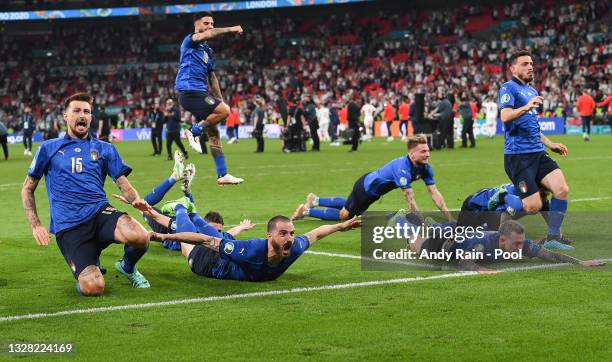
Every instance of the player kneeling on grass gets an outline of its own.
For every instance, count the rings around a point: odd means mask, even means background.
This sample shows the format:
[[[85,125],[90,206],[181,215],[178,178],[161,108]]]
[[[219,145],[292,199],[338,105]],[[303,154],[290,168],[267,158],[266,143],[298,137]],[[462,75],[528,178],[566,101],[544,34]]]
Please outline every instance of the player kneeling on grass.
[[[243,231],[248,230],[256,225],[249,220],[244,220],[237,226],[227,231],[227,233],[222,231],[224,225],[223,218],[218,212],[212,211],[208,212],[203,218],[196,212],[195,199],[191,192],[191,188],[196,172],[195,164],[184,164],[184,156],[181,151],[176,150],[174,156],[174,164],[172,172],[170,176],[159,184],[143,198],[152,208],[142,211],[143,218],[155,233],[171,234],[176,232],[176,213],[175,209],[178,204],[183,205],[189,212],[190,219],[194,224],[210,226],[217,230],[225,236],[233,238]],[[180,182],[184,197],[166,202],[158,208],[154,207],[161,202],[164,197],[177,182]],[[173,250],[181,250],[180,243],[172,240],[165,240],[162,247]],[[130,204],[122,195],[112,195],[117,199],[125,203]]]
[[[478,265],[477,261],[488,262],[507,260],[507,256],[520,251],[520,255],[531,258],[536,257],[549,262],[558,263],[568,263],[577,264],[588,267],[605,265],[605,261],[593,260],[583,261],[568,255],[551,251],[530,240],[526,240],[524,227],[515,220],[507,220],[501,224],[498,231],[492,232],[475,233],[475,235],[462,237],[460,242],[457,236],[452,239],[445,239],[440,237],[424,238],[417,234],[412,236],[409,243],[410,250],[421,256],[424,251],[428,254],[442,251],[451,253],[451,259],[458,262],[459,267],[464,270],[479,271],[487,272],[492,270]],[[409,229],[416,230],[415,225],[409,221],[410,217],[398,217],[395,222],[401,225],[408,224]],[[438,224],[434,226],[441,229],[454,227],[454,223]],[[444,231],[437,234],[443,235]]]
[[[90,137],[89,132],[92,116],[93,97],[85,93],[77,93],[66,99],[64,118],[68,128],[65,138],[48,140],[41,144],[28,171],[21,193],[23,205],[34,236],[39,245],[46,246],[50,241],[48,231],[41,223],[37,214],[35,199],[35,191],[40,180],[44,175],[50,206],[50,231],[56,235],[57,243],[74,276],[78,280],[77,289],[82,295],[99,296],[104,292],[105,284],[99,261],[100,253],[112,243],[125,244],[123,258],[115,264],[117,271],[126,276],[135,288],[150,288],[149,282],[138,271],[135,265],[145,253],[149,244],[149,237],[146,230],[130,216],[112,207],[108,202],[104,188],[106,176],[110,175],[121,191],[125,200],[135,208],[145,210],[149,207],[126,178],[133,171],[122,159],[113,145]]]
[[[214,228],[204,233],[189,218],[185,208],[179,205],[177,211],[177,234],[159,234],[151,231],[150,236],[151,241],[177,240],[181,242],[183,255],[187,258],[189,266],[193,272],[199,275],[212,278],[247,281],[264,281],[275,280],[280,276],[311,246],[318,240],[338,231],[347,231],[361,226],[361,219],[354,218],[338,224],[321,226],[303,235],[295,236],[294,226],[288,217],[276,216],[269,220],[267,227],[267,237],[247,240],[237,240],[226,238]]]
[[[292,220],[297,220],[307,216],[318,218],[324,220],[345,220],[364,213],[370,206],[384,195],[397,188],[401,189],[404,193],[408,208],[412,212],[418,212],[418,210],[411,183],[420,179],[424,181],[433,201],[441,212],[445,214],[448,220],[453,220],[442,195],[436,186],[432,168],[429,164],[429,149],[426,137],[422,135],[416,135],[408,140],[407,146],[408,154],[391,161],[379,169],[365,174],[354,183],[353,189],[348,198],[334,197],[321,198],[312,193],[307,196],[306,203],[299,205],[292,216]],[[317,206],[323,206],[326,208],[314,208]]]

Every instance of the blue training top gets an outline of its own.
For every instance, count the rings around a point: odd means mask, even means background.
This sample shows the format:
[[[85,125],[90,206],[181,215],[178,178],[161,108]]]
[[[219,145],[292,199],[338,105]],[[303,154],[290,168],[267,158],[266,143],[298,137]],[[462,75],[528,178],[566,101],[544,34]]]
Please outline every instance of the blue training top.
[[[381,196],[396,188],[404,189],[411,188],[411,182],[419,179],[423,179],[426,185],[435,185],[433,169],[429,164],[421,165],[414,165],[407,156],[403,156],[391,161],[379,169],[367,174],[364,180],[364,185],[365,191],[373,196]]]
[[[536,109],[532,109],[511,122],[504,122],[505,139],[504,154],[519,154],[539,152],[544,151],[544,146],[540,138],[540,128]],[[538,96],[538,92],[532,87],[515,78],[503,84],[499,91],[499,109],[508,108],[516,109],[526,105],[533,97]]]
[[[248,281],[263,281],[274,280],[284,273],[308,248],[310,244],[308,239],[305,235],[296,236],[289,256],[285,258],[276,266],[272,266],[268,264],[268,241],[264,239],[239,240],[223,239],[219,247],[220,258],[214,267],[212,273],[215,278]]]
[[[192,39],[193,34],[189,34],[184,39],[180,48],[180,60],[175,85],[176,90],[181,91],[197,91],[208,92],[208,74],[215,69],[215,61],[213,51],[205,41],[195,42]]]
[[[50,204],[50,231],[56,234],[61,231],[83,223],[93,218],[100,209],[108,203],[104,187],[106,176],[110,175],[115,182],[120,176],[128,176],[132,170],[121,158],[114,145],[89,137],[83,140],[71,138],[67,135],[63,138],[59,138],[46,141],[41,144],[28,170],[28,175],[37,179],[44,177]]]

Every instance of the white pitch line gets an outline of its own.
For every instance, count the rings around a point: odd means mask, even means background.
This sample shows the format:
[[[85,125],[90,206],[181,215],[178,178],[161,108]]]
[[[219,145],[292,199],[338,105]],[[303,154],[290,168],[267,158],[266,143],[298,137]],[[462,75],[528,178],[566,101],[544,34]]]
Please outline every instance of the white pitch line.
[[[177,300],[137,304],[70,310],[48,313],[40,313],[0,317],[0,322],[6,322],[19,320],[40,319],[60,316],[97,313],[124,310],[150,308],[164,306],[211,302],[226,300],[242,299],[267,296],[314,292],[326,290],[349,289],[361,287],[378,286],[392,284],[403,284],[421,281],[463,277],[481,275],[477,272],[457,272],[430,276],[392,279],[318,286],[314,287],[307,287],[259,292],[245,293]],[[572,265],[567,263],[561,264],[545,264],[522,267],[509,268],[498,270],[498,273],[511,272],[562,267]],[[606,261],[612,261],[612,259],[603,259]]]

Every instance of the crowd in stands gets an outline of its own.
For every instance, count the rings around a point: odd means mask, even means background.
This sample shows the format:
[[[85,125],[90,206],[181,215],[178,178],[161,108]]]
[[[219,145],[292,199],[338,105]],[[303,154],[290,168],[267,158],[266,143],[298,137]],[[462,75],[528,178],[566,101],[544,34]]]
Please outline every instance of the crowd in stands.
[[[266,13],[241,23],[246,32],[241,36],[218,39],[211,42],[218,64],[217,73],[226,101],[238,109],[243,123],[248,122],[253,98],[258,95],[269,101],[268,115],[274,122],[283,117],[275,105],[280,98],[296,103],[303,94],[313,95],[315,102],[334,105],[341,109],[351,97],[370,102],[381,109],[388,103],[398,107],[404,96],[412,96],[417,91],[425,92],[433,105],[436,99],[452,94],[471,101],[479,107],[488,98],[496,99],[498,88],[508,77],[506,59],[513,50],[526,48],[532,51],[536,68],[535,86],[544,98],[543,115],[572,115],[581,89],[587,89],[598,103],[611,94],[612,52],[609,3],[604,0],[592,0],[584,2],[523,1],[507,5],[482,6],[468,5],[443,10],[403,11],[376,8],[375,2],[368,11],[320,11],[321,16],[305,17],[301,14]],[[0,118],[10,129],[19,130],[19,118],[25,107],[31,107],[42,128],[56,120],[61,123],[61,101],[76,90],[86,90],[95,96],[97,104],[106,106],[118,127],[147,126],[147,112],[168,97],[176,97],[174,82],[178,60],[178,46],[191,27],[188,18],[169,17],[164,20],[154,19],[124,20],[119,27],[96,20],[75,26],[59,21],[49,23],[49,32],[0,32]],[[222,20],[216,20],[216,26],[236,25],[231,15],[224,14]]]

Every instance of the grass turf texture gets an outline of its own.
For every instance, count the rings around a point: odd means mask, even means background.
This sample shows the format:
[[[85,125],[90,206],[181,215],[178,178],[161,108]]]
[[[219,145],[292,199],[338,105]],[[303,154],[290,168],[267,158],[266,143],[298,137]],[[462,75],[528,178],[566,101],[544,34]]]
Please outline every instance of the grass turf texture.
[[[603,360],[612,358],[609,333],[611,327],[612,293],[609,285],[611,266],[596,269],[566,268],[423,281],[408,283],[262,297],[16,321],[0,321],[0,342],[23,341],[75,342],[75,356],[83,358],[119,355],[127,359],[152,359],[162,355],[190,359],[205,356],[240,358],[284,358],[389,359],[394,358],[443,359],[592,359]],[[87,299],[76,294],[75,283],[54,241],[46,248],[36,246],[20,204],[19,190],[31,158],[22,155],[22,145],[12,145],[10,162],[0,162],[0,213],[4,221],[0,237],[0,317],[27,314],[192,298],[419,276],[435,275],[432,271],[361,272],[359,260],[305,254],[276,282],[250,283],[205,279],[192,274],[181,255],[154,244],[137,266],[153,285],[149,290],[134,290],[112,267],[122,255],[122,247],[113,245],[104,251],[101,260],[108,270],[105,296]],[[265,154],[254,154],[255,140],[241,140],[240,144],[225,146],[230,173],[247,180],[241,186],[216,187],[212,157],[189,152],[197,170],[193,191],[200,214],[211,209],[221,212],[228,226],[248,217],[261,224],[241,237],[262,237],[265,233],[265,221],[277,214],[289,215],[310,191],[322,196],[347,196],[356,178],[405,153],[405,144],[377,141],[363,144],[358,153],[348,153],[345,147],[334,148],[324,145],[320,153],[282,154],[279,141],[267,141]],[[567,143],[571,156],[558,161],[570,184],[570,199],[604,198],[570,204],[570,214],[577,219],[574,255],[584,258],[612,257],[602,213],[612,210],[612,193],[607,180],[612,179],[610,138],[596,135],[586,144],[578,137],[554,136],[552,140]],[[437,183],[450,208],[459,208],[465,196],[479,189],[508,182],[503,168],[502,137],[494,140],[478,139],[478,149],[432,152],[431,160]],[[171,162],[149,156],[151,145],[147,142],[116,143],[123,158],[135,169],[129,179],[142,196],[171,173]],[[314,251],[360,255],[359,231],[335,234],[312,247]],[[400,191],[392,191],[370,210],[395,210],[406,206]],[[43,181],[36,192],[39,214],[44,224],[48,224],[48,203]],[[418,205],[425,210],[435,209],[422,182],[413,183]],[[296,222],[296,233],[303,233],[324,222],[311,219]],[[137,213],[112,200],[112,204],[142,220]],[[597,215],[597,225],[590,225],[583,215]],[[177,185],[165,199],[181,196]],[[108,180],[107,193],[118,193],[116,186]]]

